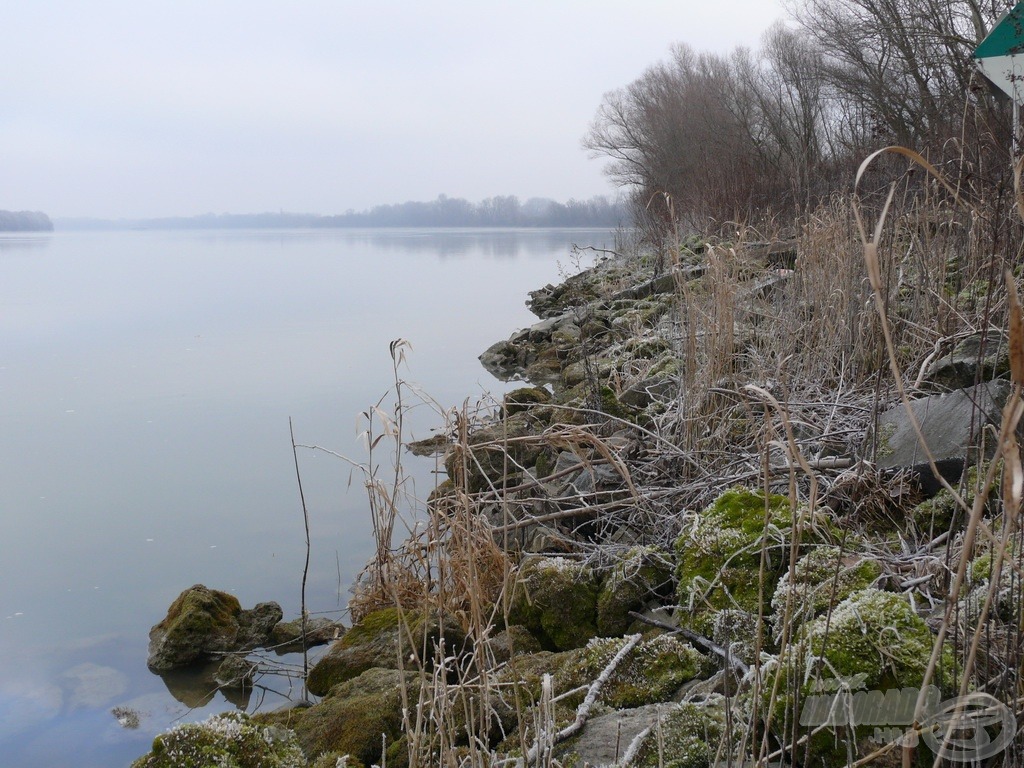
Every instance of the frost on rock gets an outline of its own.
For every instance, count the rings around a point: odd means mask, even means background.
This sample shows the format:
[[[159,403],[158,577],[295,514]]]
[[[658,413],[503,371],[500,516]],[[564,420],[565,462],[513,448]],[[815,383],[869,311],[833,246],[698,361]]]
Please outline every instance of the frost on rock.
[[[292,731],[279,726],[261,726],[240,713],[228,713],[213,716],[202,722],[178,725],[155,738],[151,752],[132,763],[132,768],[197,768],[201,766],[220,766],[224,768],[305,768],[307,761]]]

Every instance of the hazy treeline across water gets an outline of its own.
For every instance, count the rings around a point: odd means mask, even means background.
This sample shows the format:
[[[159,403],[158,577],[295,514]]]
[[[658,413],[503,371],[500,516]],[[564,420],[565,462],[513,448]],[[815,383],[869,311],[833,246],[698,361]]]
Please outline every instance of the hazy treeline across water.
[[[515,196],[495,196],[474,204],[464,199],[440,195],[435,200],[427,202],[410,201],[398,204],[380,205],[361,212],[350,210],[343,214],[327,216],[288,212],[249,214],[205,214],[197,216],[142,219],[58,219],[57,228],[70,230],[149,229],[214,229],[340,227],[366,228],[370,227],[615,227],[626,224],[629,217],[624,203],[599,196],[584,201],[570,200],[564,204],[545,198],[531,198],[523,203]]]
[[[0,210],[0,231],[50,231],[54,230],[54,225],[46,214],[41,212],[23,211],[16,212]]]

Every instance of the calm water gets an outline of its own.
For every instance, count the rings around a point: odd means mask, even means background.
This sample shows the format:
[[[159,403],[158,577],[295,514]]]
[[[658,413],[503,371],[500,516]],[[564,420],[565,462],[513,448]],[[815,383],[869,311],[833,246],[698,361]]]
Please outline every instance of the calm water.
[[[304,550],[302,522],[288,432],[290,416],[299,442],[321,444],[362,461],[355,417],[390,389],[389,341],[405,337],[413,346],[404,375],[446,406],[505,388],[482,370],[475,357],[493,342],[534,321],[524,305],[527,291],[559,279],[560,265],[569,269],[571,244],[611,247],[611,235],[603,231],[307,231],[58,233],[38,236],[0,235],[0,762],[5,768],[120,766],[147,750],[153,735],[178,719],[194,720],[233,706],[219,694],[210,700],[149,673],[145,667],[147,633],[179,591],[197,582],[233,592],[247,608],[261,600],[277,600],[288,618],[297,617]],[[311,610],[340,612],[349,586],[370,551],[370,527],[357,477],[335,459],[306,452],[300,458],[314,541],[307,600]],[[142,717],[138,729],[123,728],[110,711],[130,707]],[[423,407],[412,418],[413,431],[424,437],[437,420]],[[413,467],[423,496],[429,491],[432,466],[421,460]],[[247,706],[276,706],[283,701],[277,693],[256,693]],[[287,680],[264,681],[287,693]]]

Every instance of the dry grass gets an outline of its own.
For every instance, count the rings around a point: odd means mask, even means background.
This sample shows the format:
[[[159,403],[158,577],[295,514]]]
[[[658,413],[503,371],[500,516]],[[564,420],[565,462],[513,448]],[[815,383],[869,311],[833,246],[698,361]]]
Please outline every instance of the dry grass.
[[[501,734],[542,765],[556,765],[550,746],[553,691],[535,702],[492,658],[487,642],[507,619],[508,586],[516,573],[516,545],[524,528],[541,530],[558,553],[604,567],[633,542],[650,543],[670,550],[682,527],[725,490],[737,484],[787,494],[796,523],[788,557],[792,576],[804,528],[823,515],[848,532],[860,555],[880,562],[886,588],[906,594],[931,620],[936,642],[928,674],[933,677],[944,646],[955,650],[959,692],[987,691],[1020,715],[1022,645],[1021,572],[1023,553],[1017,525],[1024,476],[1014,435],[1021,415],[1020,387],[1024,371],[1024,330],[1012,270],[1020,261],[1021,224],[1007,215],[1004,201],[969,200],[969,190],[946,191],[917,172],[876,194],[837,196],[782,233],[737,230],[736,238],[709,242],[704,278],[678,281],[672,310],[656,328],[636,329],[668,340],[679,362],[677,387],[658,402],[643,425],[610,416],[590,404],[554,407],[559,418],[541,432],[474,443],[473,429],[488,418],[470,407],[443,413],[454,470],[450,486],[427,503],[407,498],[401,460],[406,384],[398,375],[404,345],[394,346],[396,406],[386,413],[379,404],[366,412],[369,461],[361,465],[374,521],[378,552],[360,579],[350,608],[355,620],[384,605],[443,612],[458,619],[470,640],[466,649],[442,648],[434,666],[419,668],[418,699],[406,711],[409,765],[491,766],[503,764],[494,751],[496,725],[516,712],[517,731]],[[907,523],[907,511],[919,498],[910,480],[875,470],[871,428],[880,410],[918,393],[928,363],[970,332],[1010,330],[1015,387],[995,442],[998,454],[975,489],[949,487],[967,525],[949,530],[918,530]],[[734,717],[722,744],[747,759],[802,759],[809,740],[790,723],[774,721],[772,702],[789,690],[762,691],[764,670],[758,657],[741,685],[746,694],[729,701]],[[605,467],[621,480],[616,489],[556,496],[516,464],[524,445],[583,456],[586,468]],[[799,255],[795,271],[765,262],[754,243],[776,239],[790,234]],[[780,637],[772,637],[770,617],[761,615],[756,647],[780,657],[794,640],[785,621]],[[971,559],[990,552],[993,572],[985,587],[965,601]],[[634,364],[597,383],[622,392],[650,371]],[[890,757],[902,747],[891,745],[872,755],[850,754],[857,765]],[[375,465],[382,441],[390,442],[394,463],[384,472]],[[490,470],[483,490],[470,490],[470,475]],[[999,759],[1010,766],[1021,752],[1013,745]],[[396,544],[396,530],[409,534]],[[869,234],[864,220],[878,223]]]

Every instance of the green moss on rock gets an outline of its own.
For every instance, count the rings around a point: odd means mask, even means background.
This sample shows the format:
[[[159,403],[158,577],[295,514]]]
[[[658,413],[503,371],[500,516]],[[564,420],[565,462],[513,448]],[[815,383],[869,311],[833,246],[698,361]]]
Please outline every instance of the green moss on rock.
[[[664,593],[666,586],[670,587],[672,579],[671,564],[667,554],[655,548],[647,547],[637,547],[627,552],[605,576],[597,602],[597,629],[602,636],[617,636],[627,633],[635,620],[628,614],[632,611],[641,611],[649,600]]]
[[[915,612],[903,596],[869,587],[853,593],[828,615],[822,616],[807,624],[797,640],[777,662],[769,667],[765,691],[770,691],[777,680],[780,693],[774,708],[775,728],[802,716],[809,725],[798,727],[798,738],[829,720],[820,720],[832,709],[835,696],[888,691],[898,689],[920,689],[932,651],[934,638],[926,623]],[[847,755],[845,744],[871,735],[873,725],[860,726],[859,730],[849,725],[830,725],[809,740],[812,765],[844,765]],[[931,684],[947,692],[953,664],[952,654],[947,650],[943,654]]]
[[[241,606],[237,598],[225,592],[210,589],[200,584],[183,591],[170,606],[164,619],[151,629],[148,665],[153,670],[164,671],[200,660],[209,653],[232,650],[239,633],[239,618],[242,612]]]
[[[764,496],[761,492],[735,488],[724,493],[702,512],[697,524],[676,540],[678,595],[682,615],[691,626],[708,633],[714,611],[729,608],[738,608],[755,614],[766,607],[789,557],[789,533],[792,526],[789,499],[779,495]],[[763,597],[759,594],[758,575],[761,562],[762,537],[767,548],[766,577]]]
[[[422,660],[427,669],[433,665],[432,656],[443,635],[447,653],[463,650],[466,639],[462,628],[450,617],[439,618],[436,613],[405,612],[404,617],[396,608],[392,607],[370,613],[357,623],[320,658],[310,671],[307,683],[309,691],[316,695],[326,695],[333,686],[353,678],[372,668],[397,668],[400,641],[403,657],[420,656],[425,646],[429,657]],[[407,626],[402,628],[403,618]]]
[[[683,684],[709,671],[711,666],[707,658],[688,644],[671,635],[656,635],[642,641],[620,662],[600,692],[599,701],[614,709],[629,708],[669,701]],[[564,660],[554,678],[556,692],[560,693],[593,683],[628,640],[621,638],[595,638],[584,647],[573,652]],[[565,701],[571,706],[576,706],[583,700],[584,692],[579,692]]]
[[[598,586],[592,570],[588,567],[564,558],[529,558],[523,562],[514,588],[509,617],[510,624],[520,624],[528,628],[546,648],[565,650],[579,647],[598,634],[596,624]]]
[[[786,606],[792,591],[790,625],[795,628],[815,618],[845,599],[853,593],[871,586],[881,574],[881,566],[875,561],[843,553],[838,546],[825,545],[813,549],[796,562],[792,580],[788,571],[780,578],[772,600],[773,621],[776,637],[781,635],[786,616]]]
[[[213,716],[202,722],[178,725],[154,739],[151,752],[132,762],[132,768],[206,768],[211,765],[226,768],[305,768],[307,761],[294,732],[281,726],[260,724],[239,713],[227,713]]]
[[[710,768],[715,765],[725,765],[729,750],[725,750],[722,761],[715,759],[726,733],[725,707],[719,696],[701,704],[687,703],[676,704],[663,715],[659,728],[654,728],[643,741],[634,764],[638,768]]]
[[[324,700],[310,708],[257,716],[261,720],[286,725],[294,730],[298,741],[306,755],[313,757],[329,752],[351,755],[365,765],[379,764],[382,753],[382,743],[391,743],[401,738],[402,718],[402,687],[406,688],[411,701],[417,700],[418,676],[414,673],[388,669],[374,668],[335,686]]]

